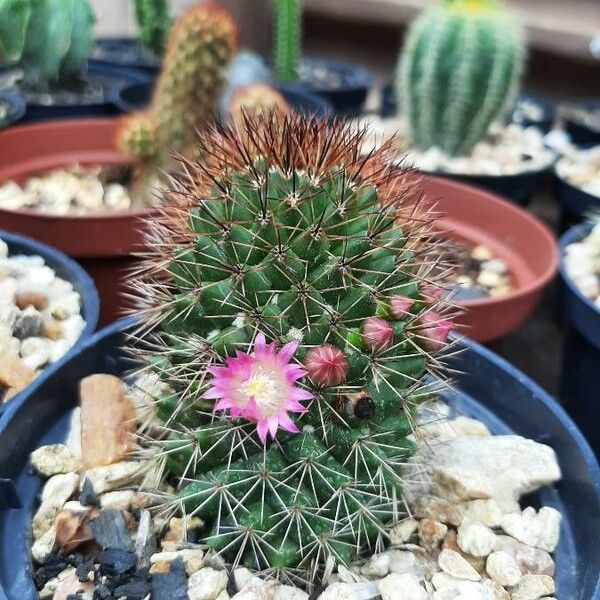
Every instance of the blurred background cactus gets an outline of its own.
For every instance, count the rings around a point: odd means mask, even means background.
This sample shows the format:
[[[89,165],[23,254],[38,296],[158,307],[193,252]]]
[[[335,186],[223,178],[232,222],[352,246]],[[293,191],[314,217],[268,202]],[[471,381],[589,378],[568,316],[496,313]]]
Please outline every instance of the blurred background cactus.
[[[282,94],[271,86],[263,83],[257,83],[239,88],[232,97],[228,112],[228,115],[238,127],[243,127],[245,114],[257,115],[277,111],[282,114],[288,113],[291,109]]]
[[[450,155],[466,155],[486,134],[492,122],[500,118],[516,99],[523,67],[525,51],[522,31],[514,17],[501,0],[439,0],[436,4],[422,13],[411,26],[401,56],[397,74],[396,92],[409,125],[409,144],[421,150],[438,147]]]
[[[296,80],[298,76],[298,68],[301,52],[302,22],[302,8],[300,0],[275,0],[274,54],[273,58],[275,78],[279,81],[288,82]]]
[[[159,56],[163,53],[169,34],[172,25],[172,21],[169,10],[169,4],[167,0],[135,0],[135,15],[139,32],[139,39],[142,44]]]
[[[93,46],[93,27],[95,20],[94,12],[88,0],[0,0],[0,49],[3,61],[10,66],[15,66],[23,71],[23,83],[26,88],[38,91],[47,91],[53,85],[66,87],[79,81],[85,70]]]
[[[146,112],[134,115],[124,120],[118,135],[118,146],[124,154],[153,168],[168,169],[172,153],[187,153],[197,130],[213,118],[217,110],[217,103],[228,65],[236,51],[237,41],[237,28],[228,12],[211,3],[195,6],[178,19],[170,33],[160,75],[154,91],[151,106]]]
[[[431,216],[416,200],[413,177],[392,166],[390,145],[363,157],[360,151],[365,134],[347,125],[298,116],[274,114],[243,117],[243,126],[203,132],[197,149],[207,160],[189,164],[171,183],[182,204],[169,206],[163,219],[155,222],[146,263],[132,282],[143,320],[134,342],[138,354],[168,387],[155,406],[165,434],[148,441],[165,479],[176,488],[175,496],[166,499],[165,510],[200,516],[207,525],[202,541],[233,565],[242,564],[294,582],[313,583],[328,562],[347,564],[364,548],[382,548],[401,505],[404,465],[416,447],[410,439],[418,405],[439,388],[443,353],[451,324],[442,314],[447,308],[436,292],[437,273],[429,228]]]

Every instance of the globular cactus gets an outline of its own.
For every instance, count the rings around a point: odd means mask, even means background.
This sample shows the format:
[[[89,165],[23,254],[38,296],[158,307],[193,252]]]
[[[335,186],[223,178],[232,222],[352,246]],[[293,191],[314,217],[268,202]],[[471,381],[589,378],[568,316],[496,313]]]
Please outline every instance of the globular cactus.
[[[172,21],[169,12],[169,4],[167,0],[135,0],[135,15],[139,31],[139,38],[142,43],[156,54],[161,55],[163,51],[172,25]]]
[[[254,114],[256,115],[276,111],[282,114],[288,113],[291,109],[282,94],[272,87],[268,85],[259,83],[246,86],[239,89],[235,92],[229,107],[228,114],[234,123],[239,127],[243,127],[244,119],[246,114]]]
[[[156,414],[164,432],[145,441],[176,495],[165,498],[165,509],[200,516],[207,526],[201,541],[233,566],[241,564],[293,582],[314,583],[328,562],[348,564],[360,551],[382,547],[402,505],[403,467],[416,448],[411,438],[417,406],[442,384],[440,368],[450,326],[443,301],[428,298],[439,271],[432,261],[431,215],[415,196],[412,175],[392,166],[390,144],[366,156],[360,152],[366,133],[341,122],[331,124],[303,116],[271,114],[245,117],[243,126],[202,132],[198,144],[205,162],[184,161],[181,173],[173,178],[169,205],[154,226],[147,260],[131,283],[142,320],[132,339],[133,353],[159,375],[167,390],[156,399]]]
[[[300,0],[275,0],[274,61],[274,70],[276,79],[280,81],[293,81],[297,79],[297,73],[301,50],[302,24],[302,8]]]
[[[78,80],[85,69],[93,44],[93,26],[95,22],[94,12],[88,0],[0,0],[0,50],[2,57],[7,64],[20,68],[23,72],[23,82],[26,88],[38,91],[47,91],[52,84],[67,85]]]
[[[167,168],[172,153],[186,153],[189,149],[197,128],[201,127],[212,118],[217,108],[217,102],[224,78],[227,66],[235,52],[237,43],[237,28],[228,12],[213,4],[202,4],[192,8],[179,19],[172,29],[167,46],[160,76],[156,84],[151,105],[147,112],[125,120],[118,134],[119,149],[133,159],[147,161],[146,144],[141,144],[139,153],[132,145],[123,142],[135,138],[135,132],[146,130],[149,123],[155,123],[153,137],[156,141],[157,153],[153,158],[155,165],[161,168]]]
[[[478,141],[485,137],[491,123],[501,116],[516,96],[524,61],[524,42],[521,28],[501,0],[439,0],[436,4],[423,12],[411,26],[401,55],[396,82],[396,92],[409,125],[409,143],[414,147],[423,150],[436,146],[450,155],[467,155]]]

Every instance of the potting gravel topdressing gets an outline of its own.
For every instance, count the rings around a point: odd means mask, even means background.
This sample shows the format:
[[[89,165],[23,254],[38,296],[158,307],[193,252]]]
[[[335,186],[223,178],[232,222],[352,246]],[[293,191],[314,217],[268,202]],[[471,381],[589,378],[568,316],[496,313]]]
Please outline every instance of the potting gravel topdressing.
[[[587,193],[600,198],[600,145],[589,149],[581,150],[570,147],[565,149],[563,158],[557,164],[556,171],[560,177],[572,185]]]
[[[8,255],[8,245],[0,239],[0,403],[6,402],[25,388],[46,366],[59,360],[79,338],[86,324],[81,315],[81,299],[71,283],[58,277],[41,256]]]
[[[559,480],[561,474],[552,448],[515,435],[493,436],[482,422],[466,417],[450,417],[447,404],[433,401],[419,409],[419,450],[406,466],[409,485],[397,519],[390,524],[379,552],[358,557],[349,567],[328,568],[320,585],[308,590],[240,566],[229,570],[220,558],[200,541],[207,535],[205,522],[201,518],[157,510],[155,506],[174,493],[168,485],[155,486],[155,462],[141,451],[133,452],[136,431],[162,431],[152,417],[156,398],[164,392],[164,385],[153,375],[142,375],[129,385],[110,375],[91,375],[80,382],[81,407],[74,411],[66,443],[40,447],[30,456],[34,469],[46,480],[32,524],[33,538],[32,554],[36,565],[34,579],[41,598],[90,600],[120,598],[167,600],[187,597],[191,600],[306,600],[310,597],[322,600],[441,600],[464,598],[483,600],[534,600],[553,597],[555,565],[551,555],[558,543],[561,516],[553,507],[521,508],[520,497]]]

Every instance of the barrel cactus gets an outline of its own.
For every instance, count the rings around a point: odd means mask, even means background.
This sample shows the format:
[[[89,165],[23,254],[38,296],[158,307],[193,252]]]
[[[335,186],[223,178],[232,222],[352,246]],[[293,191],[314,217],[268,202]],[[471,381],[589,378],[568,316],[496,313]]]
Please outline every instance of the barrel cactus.
[[[429,214],[414,195],[414,176],[391,166],[388,144],[366,157],[360,154],[365,134],[348,124],[326,123],[305,116],[272,114],[245,117],[243,126],[202,132],[198,143],[204,163],[184,162],[182,172],[174,177],[163,217],[155,222],[146,263],[131,282],[142,320],[132,340],[135,355],[165,383],[156,401],[156,416],[163,433],[147,440],[163,478],[176,492],[164,498],[164,509],[200,517],[207,525],[201,541],[232,565],[244,565],[295,583],[314,583],[328,564],[349,564],[358,553],[382,547],[399,512],[403,488],[403,466],[416,448],[411,438],[417,406],[443,383],[442,359],[451,325],[437,285]]]
[[[276,79],[289,82],[297,79],[298,64],[300,59],[302,28],[302,8],[300,0],[275,0],[274,61],[274,70]]]
[[[396,92],[409,126],[409,143],[414,147],[423,150],[437,146],[450,155],[467,155],[478,141],[485,137],[491,123],[502,116],[517,94],[525,55],[522,31],[514,17],[501,0],[438,0],[436,4],[423,12],[411,26],[400,59],[396,84]]]
[[[167,0],[135,0],[134,6],[135,10],[135,15],[139,31],[139,38],[142,43],[156,54],[161,55],[164,49],[172,23],[169,11],[169,4]]]
[[[65,86],[78,82],[85,68],[92,49],[95,18],[94,12],[88,0],[0,0],[0,58],[7,64],[20,68],[23,72],[23,84],[28,90],[41,91],[48,91],[52,85]]]
[[[237,44],[237,27],[228,12],[214,4],[208,3],[193,7],[179,19],[172,29],[167,46],[160,75],[155,88],[151,105],[148,110],[124,119],[118,134],[118,147],[124,154],[136,160],[162,168],[168,167],[172,153],[185,153],[190,149],[196,130],[213,117],[226,73],[226,69],[235,52]]]

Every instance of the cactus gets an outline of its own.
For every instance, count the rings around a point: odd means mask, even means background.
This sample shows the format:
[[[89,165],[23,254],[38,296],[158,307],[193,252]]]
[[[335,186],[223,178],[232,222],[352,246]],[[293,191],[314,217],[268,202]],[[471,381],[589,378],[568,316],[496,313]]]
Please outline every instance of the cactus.
[[[436,146],[450,155],[467,155],[478,141],[485,137],[492,121],[499,118],[516,97],[524,60],[524,48],[522,30],[500,0],[438,0],[437,4],[426,10],[411,26],[400,60],[396,84],[396,91],[409,126],[409,143],[414,147],[423,150]]]
[[[208,524],[202,542],[234,566],[243,564],[288,581],[314,583],[329,561],[347,565],[359,551],[382,547],[401,506],[403,466],[416,447],[410,439],[417,406],[444,382],[440,368],[450,324],[443,301],[430,299],[438,270],[432,260],[429,211],[414,199],[413,178],[392,165],[390,144],[364,157],[360,150],[366,134],[349,124],[323,122],[311,117],[271,113],[244,117],[243,129],[232,127],[201,132],[198,144],[206,162],[183,161],[183,171],[172,179],[171,203],[154,225],[148,259],[131,282],[141,321],[131,340],[134,355],[161,378],[167,391],[156,398],[156,413],[164,433],[145,440],[166,481],[175,487],[175,495],[165,498],[164,511],[177,510],[200,517]]]
[[[92,49],[93,39],[94,12],[88,0],[0,0],[0,46],[4,60],[9,64],[23,70],[23,84],[29,89],[37,91],[46,91],[53,85],[66,86],[78,80],[84,70]]]
[[[167,46],[160,76],[157,82],[150,108],[145,112],[124,120],[118,132],[118,147],[125,155],[146,163],[151,158],[155,166],[163,169],[169,166],[171,153],[186,153],[190,146],[196,130],[212,117],[217,108],[217,102],[227,66],[235,51],[237,40],[237,29],[232,19],[226,11],[213,4],[202,4],[191,9],[180,18],[172,29]],[[149,137],[155,141],[156,152],[152,154],[147,153]],[[153,122],[155,129],[152,133],[148,129]]]
[[[167,0],[135,0],[135,15],[139,31],[139,38],[142,43],[157,55],[162,55],[171,28],[172,22],[169,12],[169,6]]]
[[[246,86],[237,90],[234,95],[230,104],[228,113],[232,120],[238,127],[243,127],[244,114],[257,114],[266,113],[272,111],[278,111],[281,113],[288,113],[291,109],[282,94],[272,87],[265,84],[259,83]]]
[[[296,80],[301,50],[302,22],[302,9],[300,0],[275,0],[275,10],[274,55],[274,68],[276,80],[288,82]]]

